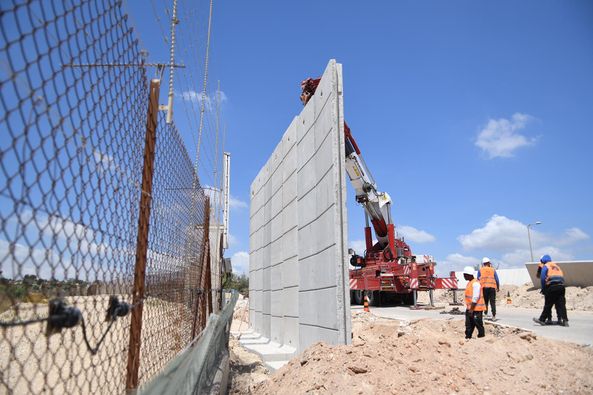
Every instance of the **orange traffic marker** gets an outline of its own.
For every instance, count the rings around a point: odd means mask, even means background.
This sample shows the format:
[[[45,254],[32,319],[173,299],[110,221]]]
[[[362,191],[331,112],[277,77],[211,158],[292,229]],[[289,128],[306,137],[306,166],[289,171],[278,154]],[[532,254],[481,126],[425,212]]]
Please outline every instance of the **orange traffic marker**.
[[[510,294],[510,290],[507,294],[507,296],[506,300],[507,304],[512,304],[512,300]]]
[[[370,312],[368,300],[368,298],[365,294],[364,299],[364,310],[362,311],[366,312]]]

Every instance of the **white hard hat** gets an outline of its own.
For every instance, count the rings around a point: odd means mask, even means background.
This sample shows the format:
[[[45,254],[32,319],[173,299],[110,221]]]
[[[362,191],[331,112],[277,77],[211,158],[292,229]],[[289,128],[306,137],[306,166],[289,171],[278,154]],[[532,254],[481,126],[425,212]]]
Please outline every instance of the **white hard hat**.
[[[487,257],[483,257],[482,262],[482,264],[489,263],[490,263],[490,259]]]
[[[463,275],[464,274],[472,275],[473,276],[475,271],[473,267],[471,266],[466,266],[463,271]]]

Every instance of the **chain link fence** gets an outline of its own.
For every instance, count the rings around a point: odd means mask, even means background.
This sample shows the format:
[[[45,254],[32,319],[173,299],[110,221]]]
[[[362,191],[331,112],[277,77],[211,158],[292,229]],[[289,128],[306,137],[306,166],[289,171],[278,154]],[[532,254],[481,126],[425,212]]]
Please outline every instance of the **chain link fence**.
[[[0,393],[121,393],[147,382],[199,335],[212,308],[209,260],[209,201],[199,183],[192,161],[174,124],[165,124],[164,114],[158,114],[158,90],[152,90],[142,55],[119,1],[47,0],[2,0],[0,8]]]

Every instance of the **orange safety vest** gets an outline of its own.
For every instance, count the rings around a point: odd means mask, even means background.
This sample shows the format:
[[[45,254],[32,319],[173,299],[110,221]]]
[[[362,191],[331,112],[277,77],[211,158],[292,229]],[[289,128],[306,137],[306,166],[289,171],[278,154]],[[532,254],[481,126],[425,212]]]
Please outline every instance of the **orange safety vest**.
[[[467,309],[471,309],[473,294],[473,284],[478,280],[472,279],[467,285],[465,291],[465,301]],[[480,295],[475,307],[474,311],[485,311],[486,308],[483,296],[482,287],[480,284]]]
[[[485,266],[480,269],[480,278],[479,280],[483,288],[497,288],[497,286],[495,278],[495,269],[491,267]]]
[[[564,284],[564,278],[563,273],[559,266],[556,264],[552,262],[547,262],[546,265],[548,269],[547,274],[546,281],[546,285],[548,285],[554,283],[560,284]]]

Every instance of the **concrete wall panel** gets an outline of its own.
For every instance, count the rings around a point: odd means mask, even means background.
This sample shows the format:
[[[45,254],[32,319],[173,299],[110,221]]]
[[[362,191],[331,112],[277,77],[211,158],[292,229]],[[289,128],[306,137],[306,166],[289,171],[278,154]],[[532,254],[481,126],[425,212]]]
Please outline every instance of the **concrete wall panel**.
[[[580,261],[555,261],[560,267],[564,273],[565,283],[568,286],[575,286],[584,287],[593,286],[593,261],[591,260],[587,261],[584,260]],[[541,282],[536,278],[537,267],[537,263],[526,263],[525,265],[529,273],[531,280],[536,288],[541,288]]]
[[[270,157],[251,185],[250,230],[250,274],[252,283],[250,288],[252,325],[255,331],[275,342],[302,350],[318,340],[336,344],[344,344],[350,342],[350,314],[348,302],[345,193],[343,117],[341,66],[333,60],[328,64],[316,93],[300,115],[294,118]]]

